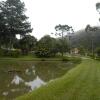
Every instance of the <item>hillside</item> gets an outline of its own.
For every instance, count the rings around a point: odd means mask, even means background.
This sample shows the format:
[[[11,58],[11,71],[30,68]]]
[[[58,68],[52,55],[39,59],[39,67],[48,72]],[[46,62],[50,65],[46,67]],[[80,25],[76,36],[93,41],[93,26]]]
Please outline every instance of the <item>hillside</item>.
[[[76,32],[74,36],[72,38],[72,47],[83,47],[87,49],[87,50],[91,50],[91,42],[93,38],[94,43],[94,49],[100,47],[100,30],[98,30],[95,32],[86,32],[85,30],[81,30],[77,32]],[[93,37],[92,36],[93,33]]]

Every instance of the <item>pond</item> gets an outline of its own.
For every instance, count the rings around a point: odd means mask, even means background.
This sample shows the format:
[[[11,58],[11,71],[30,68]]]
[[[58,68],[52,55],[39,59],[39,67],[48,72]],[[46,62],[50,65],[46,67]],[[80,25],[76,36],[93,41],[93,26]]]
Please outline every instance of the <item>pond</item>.
[[[0,100],[2,99],[11,100],[26,93],[31,92],[31,91],[36,89],[37,88],[38,88],[43,85],[44,85],[48,84],[46,83],[53,80],[64,75],[68,70],[76,66],[75,65],[75,64],[71,62],[54,61],[33,61],[35,62],[29,61],[0,61],[0,98],[1,98]]]

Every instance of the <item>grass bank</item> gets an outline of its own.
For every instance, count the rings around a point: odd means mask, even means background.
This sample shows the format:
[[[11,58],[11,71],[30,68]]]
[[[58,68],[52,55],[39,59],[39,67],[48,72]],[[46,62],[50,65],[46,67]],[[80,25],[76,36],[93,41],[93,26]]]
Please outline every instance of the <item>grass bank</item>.
[[[73,57],[75,56],[70,57],[64,56],[65,57],[59,56],[58,56],[47,58],[39,58],[35,56],[29,55],[25,56],[22,56],[17,58],[7,57],[0,57],[0,61],[6,61],[4,60],[13,61],[69,61],[80,62],[82,60],[78,57]]]
[[[89,60],[83,60],[81,64],[71,70],[65,75],[63,77],[59,78],[54,81],[47,84],[47,85],[40,88],[30,93],[16,99],[17,100],[100,100],[100,62],[95,60],[91,60],[87,59]]]

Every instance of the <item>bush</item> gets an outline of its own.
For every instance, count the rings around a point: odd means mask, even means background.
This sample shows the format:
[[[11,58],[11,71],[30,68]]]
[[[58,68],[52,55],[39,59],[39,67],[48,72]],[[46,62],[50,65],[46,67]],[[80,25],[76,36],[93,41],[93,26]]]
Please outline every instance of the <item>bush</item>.
[[[10,55],[11,57],[15,57],[15,58],[20,56],[21,54],[20,50],[13,50],[15,51],[10,51]]]
[[[0,49],[0,55],[1,57],[4,56],[4,50],[2,49]]]
[[[95,59],[100,61],[100,57],[98,57]]]
[[[42,58],[41,61],[46,61],[46,59]]]
[[[67,61],[65,62],[69,61],[69,58],[68,57],[64,57],[63,56],[62,61]]]
[[[96,51],[97,56],[100,57],[100,48],[97,48]]]
[[[95,58],[95,54],[94,56],[91,52],[90,54],[88,54],[89,57],[93,59]]]
[[[35,51],[35,55],[38,57],[50,57],[51,54],[49,49],[43,48],[39,48]]]
[[[21,51],[19,50],[10,50],[4,49],[0,49],[0,56],[3,57],[15,57],[15,58],[20,56],[21,55]]]

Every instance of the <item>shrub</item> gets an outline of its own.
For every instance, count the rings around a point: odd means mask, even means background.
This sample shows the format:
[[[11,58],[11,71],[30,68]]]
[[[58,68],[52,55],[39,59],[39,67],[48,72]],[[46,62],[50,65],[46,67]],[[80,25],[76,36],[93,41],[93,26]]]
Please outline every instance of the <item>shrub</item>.
[[[100,48],[97,48],[96,51],[97,56],[100,57]]]
[[[4,50],[2,49],[0,49],[0,55],[1,57],[4,56]]]
[[[51,54],[49,49],[43,48],[39,48],[35,51],[35,55],[38,57],[50,57]]]
[[[15,51],[10,51],[10,56],[13,57],[19,57],[21,54],[20,50],[13,50]]]
[[[41,61],[46,61],[46,59],[42,58]]]
[[[64,57],[63,56],[62,61],[67,61],[65,62],[69,61],[69,58],[68,57]]]
[[[19,50],[12,50],[4,49],[0,49],[0,56],[13,57],[19,57],[21,55],[21,51]]]
[[[87,55],[91,57],[90,58],[94,59],[96,57],[94,55],[90,53],[90,54]]]

